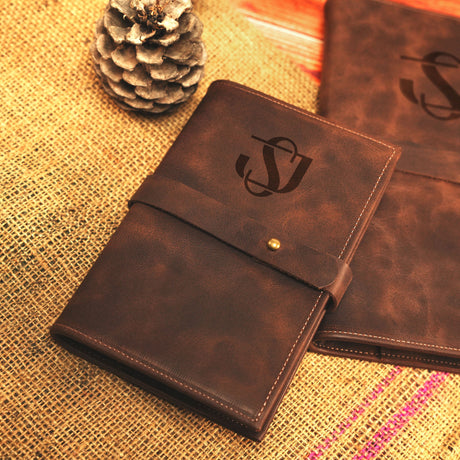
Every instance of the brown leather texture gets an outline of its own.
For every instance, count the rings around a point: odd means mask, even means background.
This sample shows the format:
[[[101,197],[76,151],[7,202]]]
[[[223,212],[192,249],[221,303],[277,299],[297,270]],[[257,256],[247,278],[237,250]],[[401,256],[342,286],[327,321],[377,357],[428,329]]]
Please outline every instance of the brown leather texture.
[[[351,2],[344,0],[329,0],[325,5],[326,37],[324,63],[320,92],[320,113],[345,125],[401,146],[404,150],[397,168],[457,182],[460,181],[459,133],[460,127],[460,19],[420,10],[380,0],[358,0]]]
[[[310,349],[331,354],[454,372],[460,372],[460,285],[458,278],[460,265],[460,20],[446,16],[430,13],[383,1],[371,0],[342,1],[329,0],[326,7],[327,39],[324,74],[321,86],[321,111],[332,120],[402,145],[402,155],[390,184],[351,265],[355,278],[337,311],[327,313]]]
[[[399,155],[398,148],[339,127],[331,122],[240,85],[222,80],[213,84],[153,176],[149,176],[130,202],[130,210],[50,332],[57,340],[72,351],[169,400],[192,409],[252,439],[262,439],[288,385],[323,316],[330,296],[321,282],[349,283],[347,266],[388,183]],[[266,243],[275,237],[280,243],[279,250],[271,250]]]

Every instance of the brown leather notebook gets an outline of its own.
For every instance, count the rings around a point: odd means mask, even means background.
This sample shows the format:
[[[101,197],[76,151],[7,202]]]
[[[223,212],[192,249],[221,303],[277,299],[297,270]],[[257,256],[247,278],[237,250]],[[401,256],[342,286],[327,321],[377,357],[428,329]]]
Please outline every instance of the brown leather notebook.
[[[326,41],[324,71],[321,87],[321,113],[335,121],[402,146],[402,155],[386,193],[351,264],[354,280],[339,309],[326,315],[310,349],[332,354],[455,372],[460,372],[460,160],[460,21],[456,18],[430,13],[388,2],[371,0],[329,0],[326,6]]]
[[[154,174],[149,176],[131,199],[129,212],[51,330],[53,337],[72,351],[173,402],[192,409],[248,437],[261,440],[282,397],[313,336],[327,306],[336,307],[352,278],[348,265],[389,180],[400,152],[393,147],[340,127],[317,116],[235,83],[215,81]]]

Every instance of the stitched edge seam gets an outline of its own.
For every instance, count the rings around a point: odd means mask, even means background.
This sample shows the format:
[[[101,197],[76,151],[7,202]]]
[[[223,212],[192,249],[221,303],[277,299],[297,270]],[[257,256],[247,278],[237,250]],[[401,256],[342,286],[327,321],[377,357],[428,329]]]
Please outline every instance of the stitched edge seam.
[[[391,338],[383,336],[371,335],[355,332],[350,331],[332,330],[325,330],[320,332],[322,333],[339,334],[343,334],[351,336],[359,336],[387,340],[399,343],[404,343],[416,345],[420,345],[430,347],[436,349],[443,349],[455,351],[460,351],[460,349],[453,347],[442,346],[427,344],[421,342],[409,341]]]
[[[384,174],[396,152],[393,148],[393,153],[388,159],[386,163],[371,192],[352,230],[339,256],[340,259],[344,252],[350,241],[352,236],[356,229],[363,215],[373,196]]]
[[[442,364],[449,365],[457,367],[459,366],[459,363],[453,362],[455,361],[441,360],[437,360],[428,358],[413,356],[404,355],[393,353],[381,352],[381,355],[385,357],[403,358],[404,359],[419,361],[430,363]]]
[[[403,355],[395,353],[385,352],[380,352],[381,356],[385,357],[396,358],[401,358],[405,359],[425,362],[449,365],[458,367],[460,364],[453,361],[443,360],[437,360],[428,358],[413,356]],[[366,355],[378,357],[372,353],[363,351],[350,349],[342,347],[335,347],[330,345],[324,344],[320,344],[316,341],[315,344],[319,349],[326,349],[333,350],[341,352],[347,352],[356,354],[361,355]]]
[[[180,381],[160,370],[154,367],[150,364],[142,360],[135,358],[126,352],[122,351],[122,347],[113,347],[100,340],[94,338],[70,326],[59,324],[59,328],[64,328],[83,336],[91,342],[101,345],[104,348],[112,350],[118,354],[120,354],[129,360],[138,364],[152,371],[156,374],[160,375],[168,380],[172,381],[189,390],[215,402],[221,406],[226,408],[244,417],[248,417],[245,414],[208,395]]]
[[[358,350],[346,349],[348,348],[335,347],[330,345],[324,344],[320,344],[316,341],[315,344],[318,348],[322,349],[324,348],[341,352],[348,352],[357,354],[362,355],[372,355],[372,353]]]
[[[253,422],[257,422],[262,414],[271,395],[278,382],[280,377],[284,370],[290,357],[292,354],[304,331],[320,300],[323,293],[323,290],[318,297],[314,306],[307,318],[294,343],[284,363],[261,408],[256,417],[251,417],[244,413],[236,409],[197,389],[174,378],[144,361],[138,359],[123,351],[121,347],[113,347],[78,330],[66,325],[59,325],[60,328],[64,328],[83,336],[88,340],[92,342],[100,345],[105,348],[115,351],[131,361],[137,363],[170,381],[172,381],[196,394],[214,402],[220,406],[225,408]],[[238,423],[238,421],[231,419]]]
[[[388,148],[395,152],[395,147],[382,141],[345,127],[338,125],[327,119],[317,116],[314,114],[305,110],[279,100],[273,97],[246,87],[242,85],[225,80],[219,80],[214,84],[228,86],[240,89],[248,93],[255,95],[296,112],[306,117],[311,118],[344,131],[363,138],[372,142],[372,143],[379,144]]]
[[[460,185],[460,182],[452,179],[448,179],[440,177],[433,176],[428,174],[421,173],[408,170],[400,169],[396,168],[395,171],[396,172],[403,174],[408,175],[419,177],[430,180],[444,182],[442,183],[447,183],[453,185]]]
[[[318,297],[314,306],[307,318],[294,343],[284,363],[282,368],[279,373],[270,390],[261,408],[256,417],[255,421],[257,421],[264,410],[269,399],[274,389],[278,382],[280,377],[284,370],[286,366],[288,361],[301,337],[306,327],[320,300],[322,296],[323,290]]]

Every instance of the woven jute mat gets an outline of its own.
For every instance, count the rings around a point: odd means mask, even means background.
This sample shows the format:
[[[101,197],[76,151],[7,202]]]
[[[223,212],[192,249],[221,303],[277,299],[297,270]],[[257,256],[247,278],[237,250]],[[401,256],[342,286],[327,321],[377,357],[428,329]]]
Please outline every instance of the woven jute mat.
[[[102,13],[106,2],[99,0],[1,1],[0,32],[0,121],[2,128],[0,155],[0,245],[1,400],[0,458],[177,459],[315,458],[460,459],[460,376],[307,354],[263,443],[251,442],[201,417],[167,403],[64,351],[50,340],[49,327],[58,316],[127,211],[127,201],[149,172],[153,172],[212,81],[226,77],[308,109],[315,109],[317,89],[312,82],[266,42],[223,0],[199,0],[195,8],[205,24],[204,38],[209,54],[205,78],[193,98],[175,113],[156,118],[122,112],[104,92],[92,69],[88,50],[95,21]]]

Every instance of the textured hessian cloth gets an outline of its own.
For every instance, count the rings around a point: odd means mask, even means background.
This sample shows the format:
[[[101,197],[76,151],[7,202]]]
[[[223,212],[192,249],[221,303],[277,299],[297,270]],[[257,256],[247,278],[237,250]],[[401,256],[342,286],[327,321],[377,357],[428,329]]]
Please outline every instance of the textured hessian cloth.
[[[173,459],[320,458],[449,459],[460,458],[460,376],[307,354],[277,414],[266,439],[258,445],[188,411],[177,408],[64,351],[52,342],[48,331],[127,211],[127,200],[160,161],[212,81],[223,78],[240,82],[307,109],[316,109],[317,87],[283,56],[274,50],[222,0],[200,0],[195,7],[205,26],[204,38],[209,55],[205,76],[196,94],[176,112],[158,118],[124,112],[106,95],[93,71],[88,50],[95,22],[104,10],[105,2],[85,0],[2,1],[0,50],[1,94],[0,121],[2,128],[0,155],[0,244],[0,344],[1,380],[0,459],[13,458],[132,458]]]

